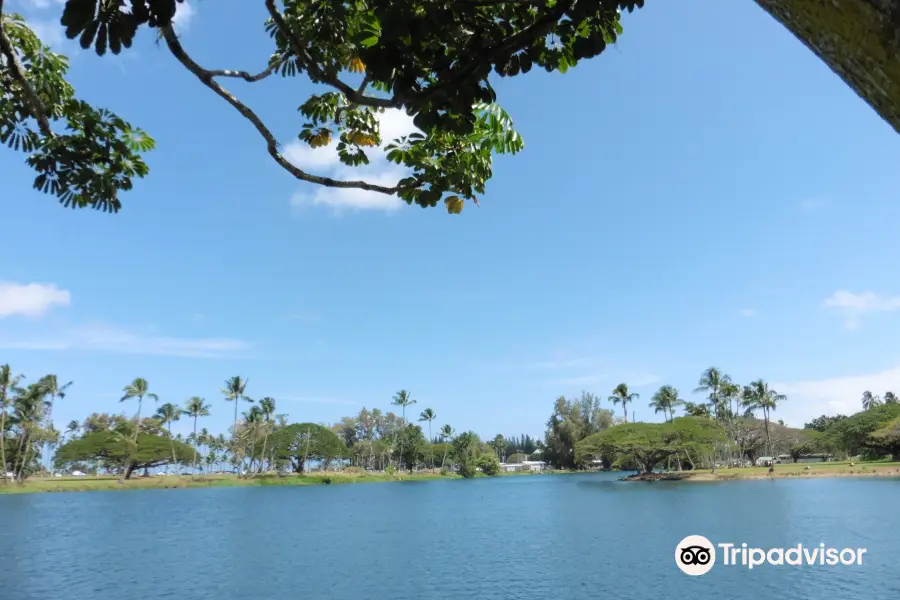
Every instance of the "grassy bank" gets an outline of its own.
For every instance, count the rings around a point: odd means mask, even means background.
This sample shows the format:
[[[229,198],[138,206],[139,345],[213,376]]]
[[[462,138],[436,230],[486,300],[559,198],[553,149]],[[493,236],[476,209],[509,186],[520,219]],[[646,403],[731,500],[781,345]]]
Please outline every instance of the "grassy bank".
[[[232,475],[219,475],[194,477],[182,476],[135,477],[119,485],[117,477],[76,477],[32,478],[21,484],[0,485],[0,493],[22,493],[96,491],[108,490],[113,491],[149,489],[174,489],[230,487],[279,486],[296,486],[401,481],[420,481],[450,479],[458,479],[459,475],[442,475],[435,473],[369,473],[324,472],[306,475],[262,476],[242,478]]]
[[[870,477],[877,476],[900,477],[900,462],[870,462],[862,463],[836,462],[826,463],[801,463],[776,465],[774,471],[770,474],[767,467],[759,467],[724,469],[717,469],[714,475],[710,470],[701,470],[679,474],[679,480],[692,481],[755,480],[777,478],[808,478],[831,477]]]

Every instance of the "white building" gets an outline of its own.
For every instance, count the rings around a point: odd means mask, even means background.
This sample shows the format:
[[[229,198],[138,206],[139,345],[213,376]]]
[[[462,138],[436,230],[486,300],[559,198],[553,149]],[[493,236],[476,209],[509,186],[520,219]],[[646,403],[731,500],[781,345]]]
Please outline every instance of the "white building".
[[[539,472],[544,470],[546,466],[545,461],[535,461],[527,460],[519,463],[501,463],[500,467],[501,471],[508,472],[526,471]]]

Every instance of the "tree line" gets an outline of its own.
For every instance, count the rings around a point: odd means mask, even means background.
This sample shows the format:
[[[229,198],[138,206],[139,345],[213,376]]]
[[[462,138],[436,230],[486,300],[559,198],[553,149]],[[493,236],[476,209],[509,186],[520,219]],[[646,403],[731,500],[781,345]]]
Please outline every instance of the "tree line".
[[[662,414],[663,423],[641,423],[628,420],[628,407],[641,397],[630,391],[626,383],[618,384],[607,398],[614,408],[621,406],[621,417],[603,406],[600,397],[585,391],[576,399],[558,398],[547,424],[542,448],[544,460],[556,468],[581,469],[594,467],[651,470],[663,464],[668,468],[709,468],[714,471],[719,466],[747,466],[766,456],[772,463],[785,458],[790,460],[859,457],[863,459],[900,458],[900,405],[894,392],[886,392],[882,398],[866,390],[861,397],[862,411],[849,417],[843,415],[821,416],[800,429],[787,427],[782,420],[774,421],[773,414],[787,399],[761,378],[742,386],[715,366],[703,371],[693,392],[703,397],[697,401],[685,400],[674,386],[663,385],[650,397],[649,406],[655,414]]]
[[[33,384],[23,385],[24,378],[5,364],[0,369],[0,463],[6,484],[13,480],[21,482],[33,474],[51,475],[54,470],[117,474],[123,482],[135,473],[165,466],[196,475],[220,470],[224,464],[241,476],[307,472],[313,462],[324,471],[336,467],[378,471],[428,469],[471,477],[480,472],[489,475],[498,474],[501,460],[517,452],[524,457],[538,448],[531,436],[507,437],[499,435],[486,443],[472,431],[457,434],[453,427],[446,424],[433,431],[437,413],[429,407],[422,410],[413,423],[406,414],[417,402],[407,390],[399,390],[390,402],[400,413],[367,408],[331,426],[310,422],[290,423],[286,414],[278,413],[276,399],[268,396],[255,400],[247,395],[247,379],[237,376],[227,379],[220,391],[223,400],[233,406],[232,424],[227,433],[214,434],[201,424],[211,414],[212,405],[197,395],[180,404],[161,402],[145,378],[136,378],[124,387],[119,402],[134,405],[133,417],[105,412],[91,414],[82,421],[71,421],[61,433],[52,422],[53,403],[64,397],[72,382],[61,385],[56,375],[46,375]],[[191,431],[187,436],[172,431],[173,424],[183,419],[190,420]],[[153,411],[146,411],[146,403],[153,402]]]
[[[227,432],[214,434],[201,424],[213,408],[203,397],[190,397],[181,405],[161,401],[144,378],[136,378],[124,387],[119,402],[134,405],[134,416],[96,412],[58,432],[52,421],[54,404],[65,398],[72,384],[50,373],[28,384],[6,364],[0,368],[0,474],[6,482],[56,470],[115,473],[123,482],[137,472],[164,466],[195,475],[222,470],[223,465],[243,476],[308,471],[314,463],[319,469],[346,468],[375,471],[428,469],[467,476],[498,473],[501,464],[540,459],[554,469],[619,468],[652,468],[664,462],[667,467],[691,469],[752,464],[760,457],[826,458],[900,456],[900,403],[891,391],[881,397],[866,390],[861,397],[862,412],[852,415],[822,415],[798,430],[773,421],[773,414],[787,398],[761,379],[742,386],[715,367],[704,370],[693,393],[703,395],[696,403],[684,400],[676,388],[664,384],[652,395],[648,406],[663,417],[662,423],[633,422],[627,408],[640,398],[624,383],[617,385],[606,399],[621,415],[605,407],[600,397],[584,391],[579,398],[556,398],[542,441],[528,435],[496,436],[485,441],[472,431],[458,434],[448,423],[436,427],[437,412],[426,407],[416,415],[412,407],[418,403],[407,390],[399,390],[389,404],[398,411],[365,408],[330,425],[307,422],[292,423],[277,408],[277,399],[266,396],[257,401],[247,396],[247,380],[239,376],[228,378],[221,389],[222,400],[230,405],[232,424]],[[173,434],[172,425],[183,419],[190,421],[190,434]],[[153,411],[145,410],[147,401],[153,402]]]

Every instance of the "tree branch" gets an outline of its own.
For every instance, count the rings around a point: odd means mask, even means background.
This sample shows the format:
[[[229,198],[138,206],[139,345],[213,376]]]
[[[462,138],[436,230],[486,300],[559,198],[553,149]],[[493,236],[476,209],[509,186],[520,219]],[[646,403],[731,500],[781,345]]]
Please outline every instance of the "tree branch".
[[[50,138],[53,134],[45,106],[29,82],[23,66],[18,57],[16,50],[6,32],[3,23],[3,6],[4,0],[0,0],[0,52],[7,60],[9,69],[14,80],[21,86],[28,104],[42,134]]]
[[[284,59],[280,57],[263,71],[255,75],[253,75],[246,71],[225,69],[226,70],[209,70],[208,73],[213,77],[225,77],[240,78],[248,82],[257,82],[266,78],[276,71],[279,66],[283,63]]]
[[[180,63],[192,73],[206,86],[227,102],[234,108],[246,119],[251,122],[266,142],[269,154],[279,165],[298,179],[328,187],[341,188],[357,188],[392,195],[397,192],[397,187],[387,187],[373,184],[363,181],[344,181],[308,174],[292,164],[280,153],[278,143],[274,136],[257,115],[231,93],[226,90],[214,80],[216,71],[209,71],[200,66],[186,53],[171,26],[162,29],[163,36],[170,51]]]
[[[294,53],[303,60],[303,65],[312,76],[334,87],[343,93],[352,104],[384,108],[401,108],[401,104],[395,100],[370,97],[364,95],[336,77],[331,77],[325,74],[312,59],[307,52],[293,35],[283,17],[275,6],[275,0],[264,0],[267,10],[280,31],[289,42]]]

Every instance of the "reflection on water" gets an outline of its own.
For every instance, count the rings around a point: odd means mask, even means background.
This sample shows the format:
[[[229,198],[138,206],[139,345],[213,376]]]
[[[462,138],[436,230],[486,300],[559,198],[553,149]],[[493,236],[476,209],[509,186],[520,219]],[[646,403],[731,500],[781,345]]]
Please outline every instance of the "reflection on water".
[[[300,597],[346,600],[595,599],[728,598],[857,599],[900,597],[900,581],[895,572],[896,536],[900,515],[892,508],[900,492],[900,481],[885,479],[772,480],[705,484],[683,482],[631,483],[618,481],[619,473],[599,473],[396,484],[112,492],[0,496],[0,597],[15,600],[162,600],[258,600]],[[767,547],[823,544],[869,548],[863,567],[765,567],[752,570],[716,567],[706,576],[691,579],[674,567],[674,546],[688,534],[700,534],[716,541]]]

